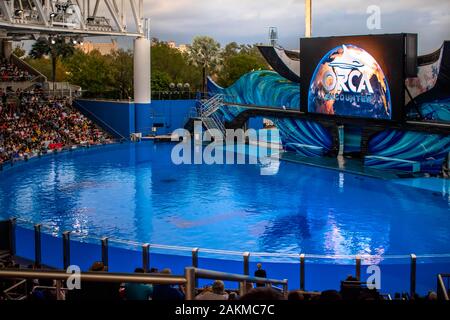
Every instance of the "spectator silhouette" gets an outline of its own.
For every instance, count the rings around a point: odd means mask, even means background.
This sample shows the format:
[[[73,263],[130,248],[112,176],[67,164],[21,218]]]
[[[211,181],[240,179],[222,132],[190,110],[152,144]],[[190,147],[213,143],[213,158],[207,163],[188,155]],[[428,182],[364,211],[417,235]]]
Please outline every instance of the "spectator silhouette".
[[[262,269],[262,264],[260,263],[257,264],[257,269],[254,273],[254,276],[257,277],[263,278],[267,278],[266,270]],[[257,281],[256,286],[257,287],[265,287],[265,284],[263,283],[258,283]]]

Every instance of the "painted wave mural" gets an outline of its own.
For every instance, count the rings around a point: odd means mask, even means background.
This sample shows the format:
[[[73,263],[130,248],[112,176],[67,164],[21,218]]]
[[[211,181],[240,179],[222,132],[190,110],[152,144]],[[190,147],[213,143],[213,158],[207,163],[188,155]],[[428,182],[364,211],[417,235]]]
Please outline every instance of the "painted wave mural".
[[[232,102],[242,104],[247,104],[251,105],[276,107],[299,110],[300,106],[300,89],[299,84],[290,81],[282,77],[277,72],[261,70],[250,72],[244,75],[231,86],[227,88],[222,88],[209,78],[208,85],[208,92],[215,94],[223,94],[226,102]]]
[[[374,135],[369,142],[369,155],[407,160],[420,162],[422,172],[439,173],[446,158],[450,151],[450,136],[444,135],[415,132],[405,132],[394,130],[387,130]],[[244,75],[234,84],[228,88],[222,88],[209,79],[208,84],[208,91],[213,94],[224,94],[226,102],[249,105],[285,108],[298,110],[300,101],[300,88],[298,84],[285,79],[273,71],[254,71]],[[269,117],[280,131],[281,139],[286,150],[295,152],[302,156],[317,157],[325,155],[333,149],[333,140],[330,131],[320,124],[316,122],[299,119]],[[430,96],[425,96],[419,105],[420,109],[426,120],[445,121],[450,121],[450,98],[436,99],[430,99]],[[252,107],[223,105],[218,111],[225,122],[231,121],[242,112]],[[386,169],[395,169],[395,161],[384,161],[380,159],[371,160],[371,165],[382,167]],[[358,151],[359,147],[355,141],[354,151]],[[410,110],[409,115],[414,118],[414,110]]]
[[[375,135],[369,142],[369,154],[382,157],[402,159],[405,160],[416,161],[420,163],[422,172],[436,173],[440,172],[443,164],[450,151],[450,136],[446,135],[430,134],[410,131],[386,130]],[[380,167],[383,166],[387,169],[394,169],[395,162],[378,160],[378,163],[372,163],[371,165]]]
[[[282,77],[277,73],[272,71],[254,71],[244,75],[236,82],[231,86],[227,88],[222,88],[209,78],[208,89],[211,94],[223,94],[226,102],[242,104],[299,110],[300,102],[300,88],[298,83],[291,82]],[[330,151],[332,147],[332,138],[328,130],[321,125],[315,122],[297,119],[277,118],[269,118],[277,127],[280,131],[281,139],[286,150],[295,152],[301,155],[310,157],[315,156],[322,156]],[[247,108],[242,106],[233,106],[223,105],[220,110],[222,116],[225,121],[230,121]]]
[[[424,120],[440,122],[450,122],[450,92],[449,97],[445,99],[435,100],[424,102],[420,104],[419,109],[422,116]],[[418,117],[418,113],[416,109],[411,107],[411,109],[408,113],[408,118],[414,119]]]

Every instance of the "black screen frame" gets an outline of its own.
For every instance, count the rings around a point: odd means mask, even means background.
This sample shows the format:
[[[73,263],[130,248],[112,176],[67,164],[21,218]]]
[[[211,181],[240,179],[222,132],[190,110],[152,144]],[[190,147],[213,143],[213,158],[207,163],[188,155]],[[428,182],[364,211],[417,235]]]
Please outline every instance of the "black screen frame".
[[[400,33],[396,34],[364,35],[339,36],[306,38],[300,38],[300,68],[301,72],[300,91],[300,111],[312,115],[319,115],[338,119],[360,119],[383,122],[390,121],[401,122],[405,120],[405,83],[406,77],[405,70],[406,56],[405,52],[406,38],[407,33]],[[387,79],[390,90],[392,107],[391,119],[378,119],[366,117],[344,115],[328,115],[320,113],[310,112],[308,109],[308,93],[311,79],[316,67],[324,56],[332,49],[343,44],[353,44],[365,50],[373,56],[382,69]]]

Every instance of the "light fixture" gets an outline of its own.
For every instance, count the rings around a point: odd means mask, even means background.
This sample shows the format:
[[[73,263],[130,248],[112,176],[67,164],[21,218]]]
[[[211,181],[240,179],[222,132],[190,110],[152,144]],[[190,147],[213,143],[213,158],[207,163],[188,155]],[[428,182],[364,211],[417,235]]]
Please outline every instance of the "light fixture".
[[[14,12],[15,16],[19,16],[23,14],[23,10],[19,9],[15,10],[15,14]]]
[[[56,44],[55,38],[54,40],[52,37],[50,41],[52,45]]]
[[[50,18],[54,18],[57,14],[55,12],[51,12],[53,13],[50,13]]]

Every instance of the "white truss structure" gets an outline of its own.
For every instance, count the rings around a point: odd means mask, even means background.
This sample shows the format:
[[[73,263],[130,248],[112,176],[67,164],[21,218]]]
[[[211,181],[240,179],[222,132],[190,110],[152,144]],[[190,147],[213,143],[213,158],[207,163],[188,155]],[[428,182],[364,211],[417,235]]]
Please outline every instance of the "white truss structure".
[[[0,0],[0,37],[7,37],[17,40],[35,39],[40,35],[49,35],[56,34],[66,36],[126,36],[139,37],[145,35],[143,13],[143,0]],[[132,25],[127,25],[127,18],[132,21]]]

